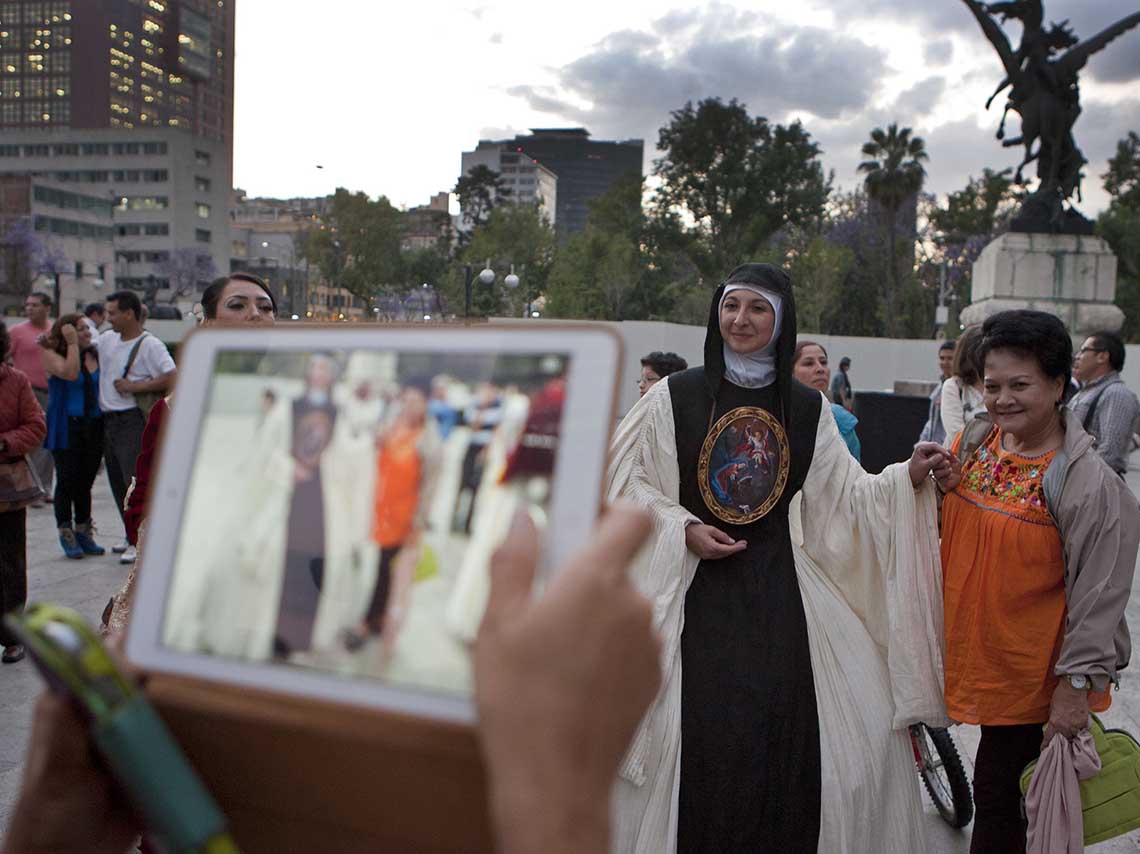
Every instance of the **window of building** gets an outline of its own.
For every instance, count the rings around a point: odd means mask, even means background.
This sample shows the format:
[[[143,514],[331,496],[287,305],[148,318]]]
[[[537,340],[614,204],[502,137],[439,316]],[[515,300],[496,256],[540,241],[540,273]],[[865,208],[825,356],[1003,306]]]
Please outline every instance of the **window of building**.
[[[76,261],[74,267],[74,274],[76,279],[81,279],[84,274],[84,269],[82,261]]]
[[[211,162],[211,153],[198,150],[195,150],[195,161],[197,165],[204,166],[209,166]]]
[[[211,231],[203,229],[195,229],[195,237],[198,242],[210,243],[212,238]]]
[[[121,224],[116,227],[117,234],[120,236],[138,236],[141,232],[141,226],[138,224]]]
[[[164,196],[135,196],[127,197],[125,196],[120,198],[117,209],[122,210],[157,210],[169,208],[169,198]]]
[[[169,235],[169,224],[165,223],[151,223],[145,225],[144,233],[148,236],[164,236]]]
[[[99,264],[97,267],[97,276],[99,280],[105,280],[106,276],[106,268],[104,264]]]
[[[38,144],[34,145],[24,145],[24,157],[34,157],[39,156],[43,157],[50,156],[50,146],[45,144]]]
[[[150,155],[164,155],[168,153],[168,146],[166,142],[152,142],[143,145],[143,153]]]
[[[16,145],[0,145],[0,157],[20,157],[20,146]]]
[[[153,183],[166,182],[169,178],[168,170],[162,169],[157,170],[144,170],[142,174],[142,180],[146,182]]]
[[[98,155],[107,155],[109,152],[109,146],[105,143],[90,143],[82,145],[82,153],[89,156]]]
[[[208,193],[211,189],[211,180],[199,176],[195,176],[195,189],[197,192]]]
[[[196,212],[198,217],[204,219],[209,219],[212,210],[208,204],[200,203],[196,203]]]
[[[115,256],[118,263],[139,263],[142,257],[142,253],[137,251],[117,251]]]

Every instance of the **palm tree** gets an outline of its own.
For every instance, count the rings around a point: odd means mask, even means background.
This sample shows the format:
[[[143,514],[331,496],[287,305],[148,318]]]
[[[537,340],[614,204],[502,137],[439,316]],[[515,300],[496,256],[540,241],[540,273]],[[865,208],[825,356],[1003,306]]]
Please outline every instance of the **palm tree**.
[[[886,325],[888,333],[893,337],[897,322],[895,300],[900,291],[899,266],[896,248],[897,226],[897,214],[902,205],[921,190],[926,172],[921,162],[929,159],[922,137],[912,137],[910,128],[900,128],[893,122],[886,131],[877,127],[870,133],[870,140],[862,145],[862,155],[868,159],[859,164],[858,171],[866,174],[865,188],[869,197],[878,203],[886,219],[891,274],[886,289]]]

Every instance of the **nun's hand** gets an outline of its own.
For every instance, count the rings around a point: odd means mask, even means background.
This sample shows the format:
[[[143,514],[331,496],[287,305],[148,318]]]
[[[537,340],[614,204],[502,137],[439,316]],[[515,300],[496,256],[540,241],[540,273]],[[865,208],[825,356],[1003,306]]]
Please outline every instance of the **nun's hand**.
[[[747,546],[747,540],[735,540],[727,534],[712,526],[703,524],[692,524],[686,527],[685,535],[687,548],[703,560],[711,560],[720,559],[744,550]]]
[[[952,467],[953,454],[938,444],[929,442],[922,442],[917,445],[909,462],[909,473],[913,486],[917,488],[933,473],[940,478],[939,483],[949,474],[948,467]]]

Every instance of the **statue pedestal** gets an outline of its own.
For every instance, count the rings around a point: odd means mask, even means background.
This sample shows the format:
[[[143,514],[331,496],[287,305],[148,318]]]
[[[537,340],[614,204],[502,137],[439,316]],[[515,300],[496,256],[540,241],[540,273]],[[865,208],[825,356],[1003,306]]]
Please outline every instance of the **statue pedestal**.
[[[1094,236],[1010,232],[1000,236],[986,246],[973,266],[972,301],[961,313],[962,322],[967,325],[981,322],[990,316],[1004,310],[1031,308],[1057,315],[1066,325],[1076,341],[1095,331],[1118,331],[1124,322],[1123,311],[1113,303],[1116,285],[1117,260],[1105,241]]]

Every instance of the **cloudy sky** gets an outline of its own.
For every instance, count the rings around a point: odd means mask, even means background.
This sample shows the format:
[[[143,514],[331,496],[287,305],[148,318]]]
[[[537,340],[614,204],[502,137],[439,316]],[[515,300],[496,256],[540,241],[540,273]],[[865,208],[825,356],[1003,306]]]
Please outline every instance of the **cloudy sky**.
[[[923,136],[930,154],[928,188],[940,194],[958,188],[984,168],[1017,165],[1022,149],[1003,149],[994,138],[1001,107],[984,110],[984,102],[1002,76],[999,60],[961,0],[803,0],[746,0],[687,6],[641,0],[578,0],[574,3],[386,2],[335,0],[298,4],[269,0],[237,0],[235,184],[253,195],[322,195],[340,185],[412,207],[455,185],[462,153],[482,138],[512,135],[532,127],[584,126],[598,139],[644,138],[647,175],[651,171],[658,131],[676,108],[705,97],[738,98],[754,113],[782,123],[798,117],[824,148],[824,161],[842,188],[855,186],[859,147],[872,127],[897,120]],[[1140,27],[1096,55],[1082,75],[1082,112],[1075,135],[1088,160],[1082,210],[1093,215],[1107,204],[1100,178],[1119,138],[1140,127]],[[1065,20],[1085,39],[1140,7],[1140,0],[1046,0],[1046,19]],[[1019,34],[1013,23],[1007,28],[1015,45]]]

